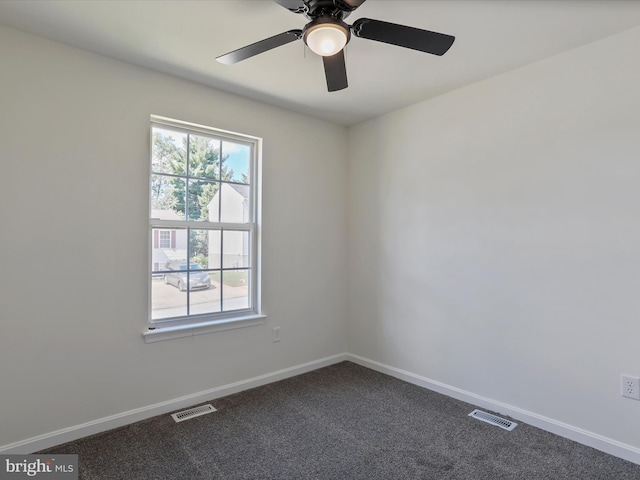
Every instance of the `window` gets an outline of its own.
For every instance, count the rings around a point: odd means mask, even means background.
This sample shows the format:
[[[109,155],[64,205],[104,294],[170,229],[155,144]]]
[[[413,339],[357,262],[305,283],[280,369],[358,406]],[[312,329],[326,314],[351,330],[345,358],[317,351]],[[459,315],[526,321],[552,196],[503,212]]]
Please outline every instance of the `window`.
[[[157,248],[168,249],[172,248],[172,244],[171,239],[172,235],[172,231],[168,230],[158,230],[158,242]]]
[[[257,201],[259,139],[253,138],[159,117],[151,117],[150,233],[150,331],[165,327],[223,324],[228,327],[231,321],[259,317]]]

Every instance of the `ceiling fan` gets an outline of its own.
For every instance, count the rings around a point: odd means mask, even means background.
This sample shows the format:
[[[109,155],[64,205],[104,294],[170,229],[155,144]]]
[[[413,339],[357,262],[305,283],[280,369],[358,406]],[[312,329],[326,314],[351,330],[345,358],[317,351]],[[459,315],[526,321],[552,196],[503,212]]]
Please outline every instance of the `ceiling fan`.
[[[440,56],[447,52],[455,40],[453,36],[383,21],[365,18],[358,19],[350,26],[343,21],[352,12],[362,5],[367,0],[273,0],[293,13],[304,15],[310,21],[301,29],[291,30],[257,42],[217,57],[217,61],[230,65],[300,39],[315,53],[322,56],[328,89],[331,93],[348,87],[344,51],[344,47],[350,41],[352,33],[357,37],[386,43]]]

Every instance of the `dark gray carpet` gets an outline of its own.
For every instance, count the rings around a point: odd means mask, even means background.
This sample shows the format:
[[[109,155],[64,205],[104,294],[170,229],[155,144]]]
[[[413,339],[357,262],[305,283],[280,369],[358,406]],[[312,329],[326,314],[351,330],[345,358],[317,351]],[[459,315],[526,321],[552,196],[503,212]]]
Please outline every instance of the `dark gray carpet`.
[[[617,479],[640,479],[639,466],[521,423],[511,433],[467,416],[475,407],[348,362],[344,362],[276,383],[211,401],[217,412],[176,424],[168,414],[49,449],[43,453],[78,453],[80,478],[86,480],[253,479],[334,479],[338,480],[417,479]]]

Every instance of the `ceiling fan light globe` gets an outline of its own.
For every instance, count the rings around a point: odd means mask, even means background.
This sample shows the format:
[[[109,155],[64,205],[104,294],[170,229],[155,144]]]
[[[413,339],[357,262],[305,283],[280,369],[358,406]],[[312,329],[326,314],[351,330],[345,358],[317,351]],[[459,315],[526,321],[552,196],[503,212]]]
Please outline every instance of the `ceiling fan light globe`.
[[[346,44],[348,40],[347,32],[339,25],[331,24],[322,24],[310,29],[305,33],[304,40],[308,47],[316,54],[322,56],[333,56],[342,50]]]

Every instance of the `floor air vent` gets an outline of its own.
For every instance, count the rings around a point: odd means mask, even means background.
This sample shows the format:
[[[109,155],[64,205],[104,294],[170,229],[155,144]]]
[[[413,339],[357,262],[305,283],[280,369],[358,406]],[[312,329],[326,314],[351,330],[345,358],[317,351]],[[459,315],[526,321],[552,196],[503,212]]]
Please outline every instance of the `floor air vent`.
[[[482,411],[476,409],[468,415],[482,421],[499,427],[509,431],[513,430],[518,424],[515,422],[510,421]]]
[[[211,404],[201,405],[202,406],[195,407],[179,412],[172,414],[171,415],[176,422],[181,422],[192,418],[210,413],[217,411]]]

